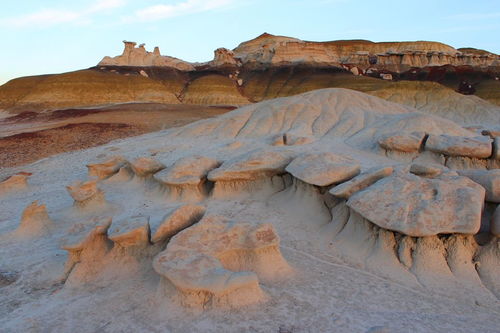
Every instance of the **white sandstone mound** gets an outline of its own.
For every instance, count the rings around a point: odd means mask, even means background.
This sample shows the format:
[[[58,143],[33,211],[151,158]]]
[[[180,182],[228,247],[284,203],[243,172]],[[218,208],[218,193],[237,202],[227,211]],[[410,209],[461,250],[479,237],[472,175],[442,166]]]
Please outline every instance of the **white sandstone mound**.
[[[10,192],[0,200],[0,238],[0,272],[21,272],[17,281],[1,287],[0,303],[16,307],[16,311],[0,306],[0,327],[12,332],[33,330],[52,331],[76,327],[76,331],[124,330],[195,331],[278,331],[285,327],[295,327],[292,332],[366,331],[381,324],[393,331],[407,331],[409,321],[415,331],[495,331],[500,325],[500,249],[500,228],[497,183],[498,164],[492,154],[470,155],[494,145],[490,137],[441,118],[346,89],[327,89],[250,105],[217,117],[177,128],[115,142],[91,149],[52,157],[22,168],[35,173],[24,192]],[[22,243],[8,235],[17,227],[21,210],[35,199],[43,201],[48,208],[34,204],[26,209],[19,230],[37,235]],[[448,148],[437,151],[430,140],[434,135]],[[112,151],[121,155],[94,164]],[[81,181],[88,162],[88,180]]]

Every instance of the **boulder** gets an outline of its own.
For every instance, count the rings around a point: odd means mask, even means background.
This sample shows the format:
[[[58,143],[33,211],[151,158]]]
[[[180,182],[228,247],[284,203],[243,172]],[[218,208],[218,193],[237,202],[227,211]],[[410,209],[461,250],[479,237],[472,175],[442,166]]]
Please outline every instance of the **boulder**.
[[[150,229],[149,222],[149,217],[145,216],[134,216],[129,218],[128,218],[112,223],[110,230],[109,228],[108,238],[120,246],[125,247],[140,245],[147,245],[149,242]]]
[[[445,135],[429,135],[425,145],[425,149],[434,152],[449,156],[461,156],[475,158],[489,158],[492,154],[492,140],[486,136],[471,137],[453,136]]]
[[[81,251],[85,248],[87,244],[92,243],[95,238],[99,236],[106,236],[108,230],[112,222],[112,218],[107,217],[105,218],[97,218],[87,222],[83,223],[76,223],[70,228],[62,241],[61,247],[65,250],[72,253],[77,253]]]
[[[500,237],[500,204],[496,209],[492,217],[490,230],[493,235],[497,237]]]
[[[410,133],[400,132],[389,134],[384,135],[378,139],[378,142],[381,147],[387,150],[391,150],[403,152],[418,152],[422,145],[424,139],[426,135],[424,132],[414,132]]]
[[[155,174],[155,179],[167,185],[198,185],[206,178],[208,173],[219,166],[220,162],[212,158],[196,155],[192,156],[186,157],[176,161],[173,165]]]
[[[390,176],[393,172],[393,167],[374,167],[366,171],[346,182],[336,186],[330,189],[329,193],[337,197],[347,199],[352,195],[357,192],[362,190],[378,181],[383,178]]]
[[[78,181],[75,182],[71,185],[67,186],[67,190],[73,199],[76,206],[82,207],[86,206],[91,203],[104,203],[104,194],[97,186],[97,180],[92,180],[90,181],[84,181],[86,182]]]
[[[153,262],[153,266],[156,272],[171,282],[184,297],[183,304],[189,306],[238,306],[261,301],[264,297],[259,285],[259,277],[268,279],[279,276],[289,271],[289,267],[281,255],[279,248],[279,238],[271,224],[253,224],[228,220],[220,216],[212,215],[204,217],[201,221],[179,233],[171,239],[165,250],[156,256]]]
[[[469,178],[473,181],[481,185],[486,191],[486,201],[497,203],[500,203],[500,169],[495,169],[491,170],[461,170],[457,172],[461,175]]]
[[[201,219],[205,211],[205,207],[197,205],[184,205],[174,209],[164,216],[161,222],[157,225],[151,225],[151,243],[157,243],[167,240],[182,230],[192,225]]]
[[[307,183],[319,186],[327,186],[344,182],[359,174],[360,170],[360,165],[354,160],[350,158],[328,152],[318,153],[304,154],[296,158],[287,166],[285,170],[297,178]]]
[[[485,191],[482,187],[467,178],[452,174],[443,174],[435,178],[424,178],[408,173],[396,173],[381,180],[364,190],[356,193],[349,198],[346,205],[373,223],[382,228],[399,232],[414,237],[420,237],[451,233],[475,234],[479,231]]]
[[[256,150],[236,157],[225,162],[218,168],[213,170],[208,173],[208,179],[211,181],[227,181],[250,180],[274,176],[275,175],[285,173],[285,167],[289,164],[293,157],[293,153],[290,151],[266,151]]]
[[[119,156],[115,156],[102,163],[90,164],[87,165],[88,171],[88,175],[91,177],[96,177],[99,179],[105,179],[115,174],[123,167],[127,165],[127,161],[123,157]]]

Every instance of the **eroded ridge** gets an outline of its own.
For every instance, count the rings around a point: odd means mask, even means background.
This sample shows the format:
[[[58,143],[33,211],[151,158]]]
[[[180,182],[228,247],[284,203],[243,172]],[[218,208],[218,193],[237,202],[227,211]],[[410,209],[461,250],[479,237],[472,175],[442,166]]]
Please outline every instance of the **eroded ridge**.
[[[173,237],[167,248],[156,257],[153,264],[155,271],[164,277],[167,283],[171,283],[179,293],[182,303],[186,306],[203,308],[247,305],[264,300],[265,296],[259,285],[259,280],[270,281],[285,278],[290,272],[290,267],[282,256],[279,247],[279,238],[271,224],[254,224],[229,220],[221,216],[213,215],[207,215],[200,222]]]

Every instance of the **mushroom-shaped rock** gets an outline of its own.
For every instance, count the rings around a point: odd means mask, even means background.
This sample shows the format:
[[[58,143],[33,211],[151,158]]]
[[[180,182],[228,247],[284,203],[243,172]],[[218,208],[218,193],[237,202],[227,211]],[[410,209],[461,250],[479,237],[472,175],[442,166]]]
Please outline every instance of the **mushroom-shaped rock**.
[[[123,247],[137,246],[149,244],[150,230],[149,221],[149,217],[145,216],[135,216],[121,220],[113,222],[109,231],[108,235],[109,239]]]
[[[151,242],[158,243],[167,240],[182,230],[192,225],[201,219],[205,211],[205,207],[197,205],[182,205],[184,206],[178,207],[167,213],[159,224],[151,226]]]
[[[449,156],[461,156],[475,158],[489,158],[492,154],[492,140],[489,138],[484,136],[474,137],[467,137],[443,135],[434,135],[430,134],[425,144],[425,149],[434,152]]]
[[[38,204],[38,201],[34,201],[28,206],[27,206],[23,212],[20,224],[18,228],[16,229],[15,234],[21,237],[34,237],[41,236],[48,233],[52,227],[53,223],[47,213],[46,206],[42,204]]]
[[[75,206],[82,208],[94,203],[104,203],[104,194],[97,186],[97,180],[92,180],[83,182],[79,181],[74,182],[72,185],[66,186],[69,193],[74,200]]]
[[[443,174],[435,178],[424,178],[408,173],[396,173],[379,181],[362,191],[356,193],[349,198],[347,205],[355,211],[373,223],[385,229],[397,231],[410,236],[418,237],[429,236],[446,233],[455,233],[474,234],[478,232],[480,227],[482,210],[485,193],[483,188],[469,179],[455,174]]]
[[[72,226],[65,237],[62,242],[62,249],[71,252],[77,252],[81,251],[98,236],[102,236],[106,235],[109,228],[111,226],[112,218],[108,217],[104,218],[97,218],[87,222],[83,223],[77,223]]]
[[[25,172],[20,172],[9,177],[0,182],[0,195],[5,193],[17,191],[26,189],[28,187],[27,178],[33,174]]]
[[[87,165],[88,171],[88,175],[91,177],[96,177],[99,179],[105,179],[115,174],[123,167],[128,163],[123,157],[119,156],[115,156],[102,163],[90,164]]]
[[[457,172],[461,175],[469,178],[473,181],[483,186],[486,191],[486,201],[497,203],[500,203],[500,169],[495,169],[491,170],[461,170]]]
[[[490,230],[493,235],[497,237],[500,237],[500,204],[496,209],[492,217]]]
[[[279,239],[271,224],[253,224],[230,221],[222,217],[213,215],[205,217],[198,223],[184,230],[172,238],[164,251],[155,257],[153,264],[155,271],[171,282],[177,289],[183,297],[183,304],[190,306],[237,306],[257,302],[263,300],[263,293],[259,285],[259,278],[270,279],[278,278],[290,269],[288,265],[281,255],[279,248]]]
[[[109,216],[104,218],[96,218],[92,220],[81,223],[75,223],[69,230],[62,242],[62,249],[68,251],[69,255],[65,266],[65,274],[69,276],[65,283],[80,282],[85,281],[96,272],[102,263],[102,259],[109,250],[110,246],[107,236],[107,232],[111,224],[112,220]],[[76,264],[79,264],[79,269],[74,270]]]
[[[421,147],[426,134],[423,132],[411,132],[413,133],[397,132],[399,133],[386,134],[379,138],[378,142],[381,147],[387,150],[391,150],[403,152],[417,152]]]
[[[289,151],[263,151],[257,150],[238,156],[223,163],[220,167],[209,172],[208,177],[209,181],[226,181],[249,180],[254,180],[259,178],[270,177],[279,174],[284,173],[285,168],[291,160],[293,156],[293,153]]]
[[[345,182],[360,173],[360,165],[354,160],[350,158],[328,152],[318,153],[304,154],[296,158],[286,167],[286,171],[293,175],[295,177],[307,183],[319,186],[326,186]]]
[[[439,175],[447,169],[446,167],[433,163],[423,163],[415,162],[411,164],[410,169],[409,171],[413,174],[420,176],[427,177],[434,177]]]
[[[371,168],[357,176],[346,182],[336,186],[330,189],[329,193],[337,197],[342,198],[348,199],[352,195],[357,192],[364,189],[369,186],[381,179],[390,176],[393,172],[393,167],[377,167]]]
[[[218,167],[221,164],[215,159],[203,156],[196,155],[183,158],[175,162],[172,166],[157,173],[154,177],[161,182],[168,185],[199,185],[207,176],[208,172]]]
[[[142,157],[135,159],[131,164],[132,169],[137,176],[144,177],[155,174],[157,172],[165,168],[163,164],[152,158],[146,157]]]

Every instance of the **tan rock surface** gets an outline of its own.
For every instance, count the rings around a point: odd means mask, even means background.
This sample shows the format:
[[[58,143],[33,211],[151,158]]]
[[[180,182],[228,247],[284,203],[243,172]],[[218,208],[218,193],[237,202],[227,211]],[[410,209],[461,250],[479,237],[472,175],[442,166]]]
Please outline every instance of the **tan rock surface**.
[[[383,148],[387,150],[394,150],[404,152],[417,152],[421,147],[426,133],[413,132],[415,133],[397,133],[385,135],[381,137],[378,141],[379,145]]]
[[[218,168],[213,170],[208,173],[208,179],[211,181],[224,181],[247,180],[252,180],[265,177],[270,177],[274,175],[284,173],[286,167],[292,159],[293,155],[290,151],[266,151],[256,150],[231,159],[226,161]]]
[[[458,173],[469,178],[473,181],[481,185],[486,191],[486,201],[488,201],[496,203],[500,203],[500,169],[495,169],[491,170],[459,170]]]
[[[434,135],[430,134],[425,145],[425,149],[434,152],[450,156],[460,156],[480,158],[489,158],[492,154],[492,140],[485,137],[465,137],[445,135]]]
[[[378,181],[383,178],[390,176],[393,172],[394,168],[392,167],[375,167],[369,169],[362,173],[356,176],[348,181],[338,185],[329,190],[329,193],[336,197],[348,199],[352,195],[357,192],[362,190]]]
[[[492,217],[490,230],[493,235],[500,238],[500,206],[497,206],[497,207]]]
[[[150,232],[149,217],[145,216],[135,216],[117,221],[114,221],[109,229],[108,234],[109,239],[123,247],[138,246],[143,246],[149,244]]]
[[[452,175],[443,175],[433,179],[419,177],[412,174],[406,174],[398,173],[383,179],[366,189],[351,196],[346,204],[370,221],[383,228],[400,232],[407,235],[418,237],[435,235],[443,233],[455,233],[474,234],[479,231],[483,203],[485,192],[482,187],[466,178]]]
[[[109,159],[102,163],[90,164],[87,165],[88,171],[88,175],[91,177],[96,177],[99,179],[105,179],[115,174],[123,167],[129,163],[121,156],[116,156]]]
[[[199,155],[189,156],[178,160],[171,166],[155,174],[154,178],[165,184],[172,185],[198,185],[202,180],[206,178],[208,173],[219,166],[220,162],[212,158]]]
[[[144,177],[152,175],[164,169],[165,167],[163,164],[152,158],[146,157],[140,157],[131,162],[132,169],[137,176]]]
[[[343,156],[327,152],[306,154],[297,157],[287,166],[285,170],[297,178],[309,184],[320,186],[325,186],[345,182],[360,173],[360,165],[353,159]]]
[[[154,260],[153,264],[155,271],[167,279],[184,295],[184,305],[199,306],[199,302],[203,302],[205,307],[210,306],[231,306],[255,303],[263,300],[264,295],[259,286],[259,277],[269,278],[278,278],[289,270],[287,263],[282,257],[279,248],[279,239],[271,224],[261,224],[255,225],[227,220],[219,216],[205,216],[200,222],[178,234],[169,242],[165,251],[161,252]]]
[[[151,242],[156,243],[165,241],[184,229],[189,227],[201,219],[201,218],[205,212],[205,207],[197,205],[182,205],[182,206],[174,209],[164,216],[160,223],[157,225],[151,225]]]

